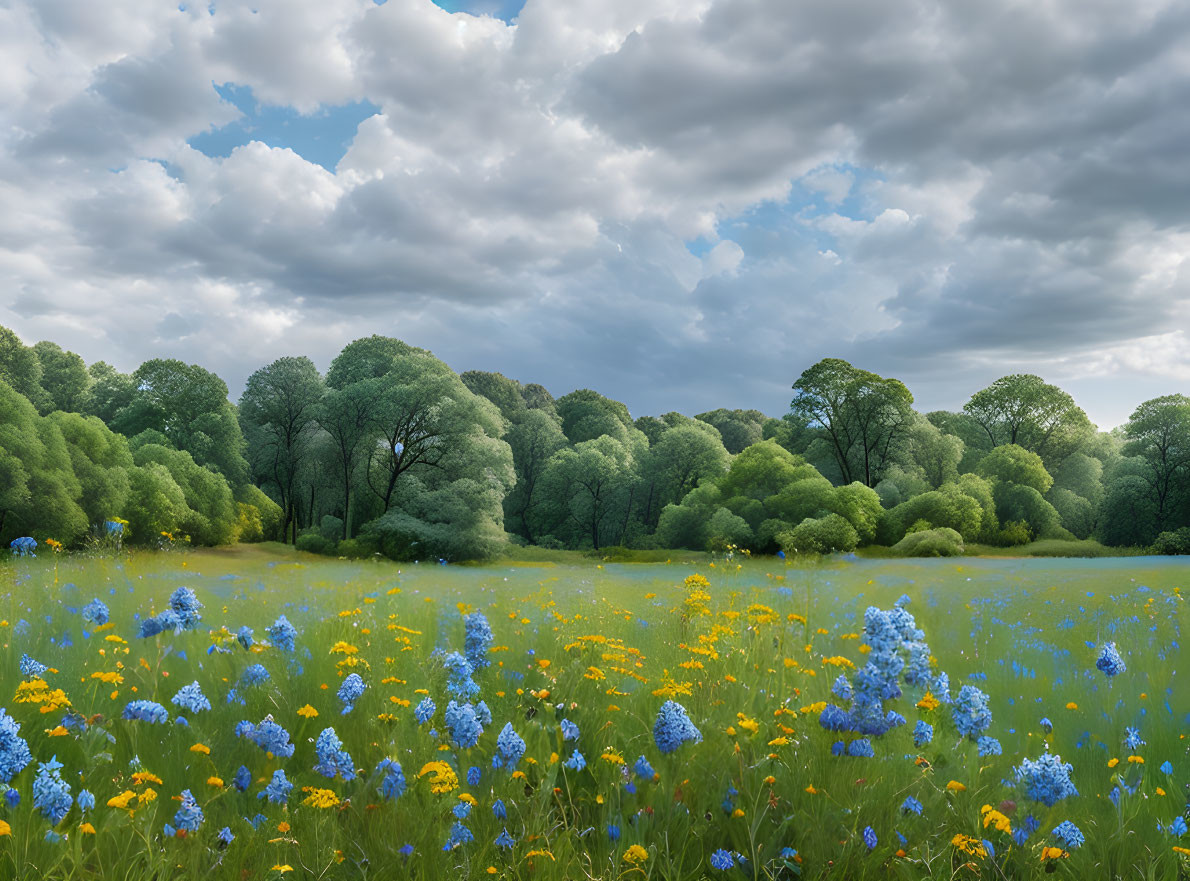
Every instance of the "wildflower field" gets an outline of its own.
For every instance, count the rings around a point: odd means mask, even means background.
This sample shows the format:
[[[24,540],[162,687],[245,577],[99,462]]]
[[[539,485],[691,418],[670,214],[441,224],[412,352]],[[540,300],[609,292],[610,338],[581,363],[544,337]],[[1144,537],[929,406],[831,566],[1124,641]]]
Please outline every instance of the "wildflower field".
[[[165,553],[115,557],[14,558],[0,572],[0,879],[545,878],[1186,878],[1190,872],[1186,811],[1190,788],[1190,691],[1183,643],[1190,567],[1167,559],[782,562],[774,559],[709,564],[455,567]]]

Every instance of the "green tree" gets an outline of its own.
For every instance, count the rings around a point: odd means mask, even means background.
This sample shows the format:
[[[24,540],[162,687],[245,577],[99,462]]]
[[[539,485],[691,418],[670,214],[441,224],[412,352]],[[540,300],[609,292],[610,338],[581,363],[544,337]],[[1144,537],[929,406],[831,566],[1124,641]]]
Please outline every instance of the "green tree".
[[[989,480],[1027,486],[1042,494],[1048,491],[1053,484],[1053,480],[1039,455],[1015,444],[1008,444],[996,448],[981,460],[978,473]]]
[[[136,383],[132,376],[121,373],[104,361],[97,361],[88,368],[90,379],[87,392],[81,403],[81,412],[98,417],[107,425],[112,426],[119,414],[130,405],[136,393]]]
[[[319,411],[326,385],[314,364],[306,357],[284,357],[258,370],[249,377],[239,403],[240,419],[253,429],[250,453],[253,474],[276,490],[281,509],[281,540],[297,542],[296,515],[298,480],[309,453],[312,438],[318,427]]]
[[[747,447],[764,439],[763,430],[770,417],[756,410],[730,410],[721,408],[696,415],[696,419],[714,426],[721,436],[723,445],[730,454],[738,454]]]
[[[46,418],[56,426],[65,441],[70,458],[72,471],[78,481],[80,490],[79,503],[90,526],[101,526],[105,520],[123,515],[130,491],[129,473],[135,465],[125,437],[113,432],[96,417],[61,411],[55,411]]]
[[[533,525],[536,521],[535,511],[542,503],[541,481],[548,462],[556,452],[568,445],[557,420],[544,410],[532,409],[526,412],[520,421],[509,428],[505,438],[511,449],[515,469],[516,483],[504,500],[505,523],[532,544],[535,540]]]
[[[342,493],[343,539],[351,538],[352,508],[352,494],[359,468],[366,462],[371,453],[370,445],[374,436],[371,414],[373,403],[381,394],[381,381],[377,379],[364,379],[339,388],[331,387],[325,393],[319,411],[319,421],[330,442],[329,446]]]
[[[1142,463],[1139,474],[1146,484],[1154,520],[1152,531],[1159,532],[1184,524],[1174,522],[1176,515],[1186,504],[1190,495],[1190,398],[1179,394],[1155,398],[1140,404],[1124,428],[1125,437],[1124,454]]]
[[[1035,375],[1025,374],[1002,377],[974,395],[963,408],[965,413],[980,426],[990,446],[1017,445],[1037,454],[1051,466],[1055,466],[1087,440],[1095,431],[1086,415],[1066,392]]]
[[[130,492],[124,516],[128,523],[126,530],[127,540],[140,545],[151,545],[164,533],[174,534],[182,531],[182,524],[193,522],[196,516],[186,503],[184,492],[174,479],[167,467],[157,462],[150,461],[129,471]]]
[[[40,408],[44,414],[56,410],[70,412],[81,412],[91,383],[91,377],[82,358],[73,352],[65,351],[56,344],[48,341],[42,341],[35,344],[33,348],[42,369],[40,384],[44,393],[44,405]]]
[[[459,379],[473,394],[485,398],[496,406],[505,420],[511,423],[520,422],[528,408],[524,399],[520,383],[495,372],[477,371],[467,371],[459,375]]]
[[[602,545],[623,543],[632,507],[636,482],[631,449],[612,435],[603,435],[558,451],[548,463],[543,480],[543,490],[550,504],[542,506],[543,525],[557,537],[577,546],[588,543],[597,551]]]
[[[27,347],[13,331],[0,325],[0,381],[7,383],[11,388],[32,402],[36,408],[49,402],[41,386],[43,369],[36,352],[33,348]]]
[[[568,440],[574,445],[607,435],[627,444],[629,437],[629,431],[635,427],[626,406],[589,389],[582,389],[571,392],[556,401],[557,411],[562,420],[562,429]]]
[[[859,480],[872,488],[879,482],[891,461],[896,445],[913,421],[912,395],[900,381],[858,369],[842,359],[824,359],[806,370],[793,386],[796,395],[791,404],[792,413],[805,419],[822,433],[829,447],[844,484]]]
[[[178,527],[190,536],[192,543],[210,546],[228,544],[233,540],[238,514],[231,489],[223,475],[216,471],[198,464],[187,451],[173,449],[156,444],[147,444],[136,449],[133,455],[135,463],[142,467],[152,463],[164,467],[181,490],[188,511],[183,512]]]
[[[689,420],[687,424],[667,429],[640,459],[642,482],[640,497],[642,522],[648,530],[654,530],[664,505],[678,503],[703,480],[715,480],[727,472],[731,458],[713,427]]]

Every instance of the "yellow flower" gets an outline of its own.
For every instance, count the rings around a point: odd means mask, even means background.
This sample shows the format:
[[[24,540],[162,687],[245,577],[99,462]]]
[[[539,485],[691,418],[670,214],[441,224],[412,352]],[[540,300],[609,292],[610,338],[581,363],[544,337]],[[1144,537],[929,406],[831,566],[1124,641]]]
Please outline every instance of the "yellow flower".
[[[1047,846],[1042,848],[1040,859],[1041,863],[1051,859],[1057,859],[1067,856],[1066,852],[1059,847],[1053,847]]]
[[[145,771],[133,773],[132,780],[134,785],[142,785],[146,783],[153,783],[157,785],[163,785],[162,779],[153,773]]]
[[[745,816],[745,812],[740,808],[736,808],[732,813],[732,818],[740,818]]]
[[[956,834],[952,839],[952,845],[958,849],[965,853],[983,858],[987,857],[987,852],[980,840],[975,838],[960,834]]]
[[[282,873],[293,872],[293,867],[287,864],[277,864],[272,867],[271,871],[276,871]]]
[[[319,712],[309,704],[307,704],[297,710],[297,714],[307,719],[317,717]]]
[[[113,797],[107,801],[107,806],[119,809],[129,809],[129,805],[132,800],[136,798],[136,794],[130,790],[126,790],[118,796]]]
[[[915,705],[919,708],[928,711],[935,710],[940,705],[940,701],[933,696],[931,692],[927,691],[923,698]]]
[[[812,795],[817,794],[819,790],[811,784],[806,786],[804,791]]]
[[[206,755],[210,755],[210,748],[201,743],[196,743],[189,748],[189,751]]]
[[[967,787],[962,783],[956,780],[952,780],[947,783],[946,788],[948,791],[959,792],[966,791]]]
[[[1109,768],[1114,768],[1119,762],[1118,758],[1113,757],[1109,760],[1107,764]]]
[[[623,861],[632,864],[638,864],[646,861],[649,857],[648,853],[640,844],[633,844],[628,848],[623,857]]]
[[[1074,702],[1069,702],[1065,705],[1067,710],[1078,710],[1078,705]],[[1049,848],[1052,849],[1057,849],[1055,848]]]
[[[450,765],[442,761],[432,761],[425,764],[418,774],[419,779],[424,776],[430,775],[430,787],[432,793],[439,794],[452,792],[458,785],[458,778]]]
[[[1157,787],[1155,791],[1158,796],[1162,796],[1162,797],[1166,795],[1166,793],[1161,787]]]
[[[85,822],[80,825],[79,829],[80,833],[86,834],[95,835],[96,831],[92,824],[88,822]],[[2,830],[0,830],[0,835],[4,834]]]
[[[1174,852],[1187,856],[1190,856],[1190,849],[1183,847],[1177,846],[1173,846],[1172,848]],[[2,830],[0,830],[0,834],[4,834]]]
[[[984,805],[981,809],[981,814],[983,817],[983,826],[985,829],[992,825],[996,830],[1007,834],[1012,832],[1009,818],[999,811],[995,810],[989,805]]]
[[[310,794],[301,803],[305,805],[324,809],[338,806],[340,802],[337,796],[332,790],[317,788],[307,786],[302,788],[302,791]]]
[[[11,836],[11,827],[6,821],[0,820],[0,837],[7,836]]]
[[[216,776],[212,776],[207,779],[207,784],[213,787],[220,788],[224,787],[224,781],[220,777]]]
[[[547,857],[552,861],[556,861],[552,853],[546,850],[534,849],[536,850],[531,850],[526,853],[526,858],[531,858],[537,856],[543,856]]]
[[[1133,755],[1128,757],[1128,762],[1134,764],[1144,764],[1144,758],[1138,755]]]

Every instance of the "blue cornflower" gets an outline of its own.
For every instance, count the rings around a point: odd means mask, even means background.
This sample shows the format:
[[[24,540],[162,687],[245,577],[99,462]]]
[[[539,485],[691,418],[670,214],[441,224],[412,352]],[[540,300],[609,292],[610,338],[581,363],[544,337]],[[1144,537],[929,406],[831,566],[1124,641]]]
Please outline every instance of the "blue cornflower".
[[[634,765],[634,772],[643,779],[650,781],[654,779],[656,773],[654,769],[643,755],[641,754]]]
[[[465,629],[465,640],[464,649],[465,655],[473,670],[477,671],[489,665],[487,653],[494,639],[492,631],[486,617],[480,612],[476,611],[464,617]]]
[[[846,731],[851,730],[853,724],[850,714],[841,708],[833,704],[828,704],[820,714],[819,723],[822,728],[829,731]]]
[[[249,788],[252,780],[250,771],[246,766],[241,765],[236,772],[233,779],[233,785],[238,791],[243,792]]]
[[[1112,677],[1126,671],[1126,665],[1114,642],[1104,645],[1096,662],[1096,668],[1104,672],[1107,676]]]
[[[568,759],[562,764],[566,767],[576,771],[582,771],[586,766],[586,760],[580,751],[576,749]]]
[[[931,743],[934,735],[934,729],[931,724],[921,720],[917,721],[913,732],[915,745],[920,747]]]
[[[37,661],[27,654],[22,654],[19,663],[19,669],[22,676],[29,677],[40,677],[49,670],[49,667]]]
[[[981,757],[997,755],[1002,755],[1002,746],[999,740],[990,736],[984,735],[977,738],[978,754]]]
[[[849,701],[853,698],[853,690],[850,682],[845,674],[839,674],[832,686],[831,693],[840,700]]]
[[[510,723],[506,723],[497,738],[497,751],[498,755],[493,757],[493,767],[502,767],[506,770],[510,771],[514,770],[526,751],[526,743],[514,730]]]
[[[414,713],[416,719],[419,724],[423,724],[433,717],[436,710],[436,706],[433,700],[428,696],[423,698],[415,708]]]
[[[1021,847],[1029,837],[1040,828],[1040,822],[1031,814],[1027,816],[1022,824],[1013,826],[1012,835],[1014,843]]]
[[[448,851],[460,846],[474,841],[474,834],[465,826],[461,822],[456,820],[449,832],[448,838],[443,848],[444,851]]]
[[[401,765],[397,761],[390,758],[385,758],[377,765],[377,773],[384,774],[379,791],[380,795],[386,799],[393,800],[400,797],[406,789],[406,782]]]
[[[874,749],[869,739],[865,738],[861,738],[853,741],[848,744],[847,752],[849,756],[858,757],[871,758],[875,756]]]
[[[135,700],[128,703],[123,711],[122,718],[129,720],[143,721],[151,723],[163,724],[169,720],[169,713],[161,704],[146,700]]]
[[[476,716],[479,721],[481,726],[485,728],[491,724],[492,720],[491,711],[486,702],[481,700],[475,706],[475,710]]]
[[[1159,769],[1162,773],[1167,775],[1172,774],[1173,770],[1172,764],[1167,760],[1161,765]],[[1,710],[0,714],[2,714]]]
[[[79,792],[76,801],[83,814],[93,809],[95,805],[95,796],[88,790],[84,789]]]
[[[866,826],[862,833],[863,841],[870,851],[877,846],[878,840],[877,836],[874,830],[871,826]]]
[[[1124,748],[1130,751],[1134,751],[1138,748],[1146,743],[1140,736],[1139,730],[1134,727],[1127,727],[1125,731]]]
[[[988,695],[974,686],[963,685],[953,707],[953,720],[961,735],[973,738],[978,737],[991,725],[992,715],[988,705]]]
[[[832,755],[838,757],[845,755],[846,751],[846,743],[842,741],[836,741],[832,744],[831,749]]]
[[[1044,733],[1048,734],[1052,732],[1053,728],[1053,722],[1047,717],[1042,717],[1039,722],[1039,726]]]
[[[564,741],[576,740],[580,737],[579,727],[569,720],[564,718],[560,721],[560,726],[563,736]]]
[[[1051,807],[1064,798],[1078,794],[1069,777],[1073,769],[1070,763],[1062,763],[1060,755],[1045,753],[1035,761],[1024,759],[1014,772],[1017,781],[1025,785],[1025,797]]]
[[[659,750],[664,754],[673,752],[684,742],[699,742],[703,739],[701,733],[689,718],[684,707],[675,701],[667,700],[659,710],[653,729],[654,739]]]
[[[607,827],[607,834],[610,841],[615,842],[619,840],[621,836],[621,831],[619,826],[614,824],[609,824]]]
[[[107,623],[110,619],[110,612],[108,606],[97,598],[90,600],[82,609],[81,614],[83,620],[96,626],[101,626]]]
[[[296,630],[282,613],[273,624],[266,628],[266,632],[274,645],[284,651],[289,652],[295,651]]]
[[[273,804],[286,804],[290,793],[295,786],[287,780],[284,769],[276,769],[273,774],[271,780],[265,789],[256,797],[264,799]]]
[[[217,841],[221,849],[222,848],[226,848],[233,842],[235,837],[230,828],[225,826],[217,832]]]
[[[353,710],[355,704],[363,694],[367,686],[358,674],[352,673],[345,678],[337,693],[337,697],[343,705],[341,713],[345,715]]]
[[[1052,835],[1060,841],[1065,848],[1071,849],[1075,849],[1079,847],[1086,841],[1079,828],[1068,820],[1062,822],[1052,830]]]
[[[710,858],[710,864],[712,868],[723,871],[730,869],[734,866],[735,862],[733,855],[730,851],[723,849],[717,849],[712,854]]]
[[[891,731],[892,728],[899,727],[907,723],[907,719],[901,714],[893,710],[889,710],[886,714],[885,721]]]
[[[248,650],[255,644],[253,629],[244,624],[239,629],[236,636],[237,640],[244,650]]]
[[[448,703],[444,715],[446,724],[450,732],[452,740],[458,748],[469,748],[474,747],[483,731],[476,716],[474,707],[470,703],[460,704],[453,700]]]
[[[482,772],[478,766],[472,766],[468,768],[466,775],[466,779],[469,786],[476,786],[480,783]]]
[[[172,703],[192,713],[196,713],[211,709],[211,704],[202,692],[200,685],[197,680],[181,688],[171,700]]]
[[[190,832],[196,832],[204,820],[203,811],[194,798],[190,790],[186,789],[181,792],[181,803],[175,815],[173,822],[178,828]]]
[[[249,722],[243,721],[236,725],[235,734],[250,740],[265,751],[284,758],[288,758],[293,756],[296,747],[290,742],[290,734],[269,715],[257,725],[253,725]]]
[[[355,770],[352,758],[345,750],[333,727],[328,727],[321,732],[315,743],[317,762],[313,769],[323,776],[332,779],[339,775],[345,780],[351,780],[355,775]]]
[[[181,630],[194,630],[201,620],[200,610],[204,607],[195,594],[190,588],[183,586],[176,589],[169,599],[169,607],[177,617]]]
[[[37,546],[36,540],[28,536],[15,539],[10,543],[10,547],[15,556],[37,556],[34,552]]]
[[[447,690],[455,697],[460,700],[466,700],[479,693],[481,687],[471,679],[474,669],[469,660],[457,652],[452,652],[444,657],[443,663],[448,672]]]
[[[241,685],[248,686],[256,686],[269,681],[271,677],[267,669],[262,664],[254,663],[246,668],[243,672],[240,679]]]
[[[495,839],[494,844],[498,847],[511,850],[515,845],[515,840],[510,835],[506,827],[501,834]]]
[[[901,806],[901,810],[903,814],[913,813],[920,816],[923,812],[923,807],[922,802],[911,796],[905,799]]]
[[[0,782],[7,784],[28,765],[33,761],[32,756],[26,741],[19,736],[20,725],[0,707]]]
[[[926,643],[915,641],[908,643],[909,659],[904,672],[904,679],[907,684],[913,686],[927,686],[931,680],[930,663],[930,648]]]
[[[180,632],[182,628],[182,622],[178,615],[171,609],[167,608],[157,615],[142,619],[138,636],[142,638],[148,638],[169,631]]]
[[[55,826],[60,823],[69,811],[73,803],[69,785],[60,777],[60,771],[63,765],[56,761],[56,754],[50,761],[40,763],[33,785],[33,794],[34,806]]]
[[[492,813],[495,818],[503,820],[507,818],[507,810],[505,804],[501,799],[497,798],[493,802],[491,806]]]
[[[1185,835],[1188,831],[1188,827],[1185,818],[1179,814],[1173,821],[1166,831],[1171,835],[1179,838]]]

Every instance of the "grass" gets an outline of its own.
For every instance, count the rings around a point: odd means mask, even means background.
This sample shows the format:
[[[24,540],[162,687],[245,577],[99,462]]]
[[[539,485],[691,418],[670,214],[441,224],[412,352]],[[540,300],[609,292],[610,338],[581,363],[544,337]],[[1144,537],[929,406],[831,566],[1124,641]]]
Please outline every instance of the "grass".
[[[278,545],[124,557],[15,560],[0,570],[0,698],[36,759],[12,780],[21,803],[1,809],[0,879],[317,878],[862,878],[1176,878],[1190,866],[1169,828],[1186,806],[1190,688],[1184,686],[1187,562],[1162,558],[799,561],[787,567],[777,559],[616,563],[560,551],[467,567],[328,560]],[[836,679],[865,664],[864,609],[889,609],[903,595],[954,695],[965,684],[986,691],[1001,755],[982,756],[954,727],[949,705],[922,710],[920,686],[884,703],[908,723],[872,740],[873,758],[836,757],[831,746],[859,736],[822,730],[818,718]],[[475,680],[492,718],[473,748],[458,748],[444,715],[450,696],[440,653],[465,647],[461,612],[476,609],[489,620],[495,639]],[[1078,795],[1045,808],[1011,785],[1014,767],[1049,750],[1071,763]],[[97,803],[85,816],[76,803],[54,830],[35,804],[33,777],[55,755],[73,797],[86,787]],[[205,605],[196,629],[140,639],[134,614],[156,614],[183,584]],[[668,698],[683,704],[702,739],[662,755],[652,735],[657,712]],[[293,757],[269,755],[234,730],[270,715],[291,737]],[[332,726],[357,773],[328,779],[316,771],[315,739]],[[184,789],[194,794],[205,821],[185,837],[166,837]],[[1000,810],[1015,830],[1033,815],[1041,827],[1022,843],[982,822],[985,804]],[[120,718],[133,698],[161,702],[171,719],[160,725]],[[526,742],[526,754],[511,767],[492,768],[506,724]],[[268,645],[266,629],[283,613],[298,629],[295,652]],[[1117,642],[1128,668],[1112,679],[1094,668],[1099,645]],[[1043,857],[1061,820],[1075,822],[1087,843]],[[383,798],[379,763],[399,761],[407,787],[398,799]],[[349,672],[361,675],[369,688],[347,715],[335,694]],[[213,709],[183,713],[170,699],[197,680]],[[284,805],[257,798],[279,768],[295,786]],[[94,597],[111,607],[112,624],[93,629],[77,611]],[[53,668],[31,690],[17,669],[24,653]],[[455,779],[436,794],[427,764],[446,761]],[[242,683],[248,665],[263,664],[271,678],[256,687]],[[935,728],[933,742],[917,748],[912,731],[919,718]],[[412,709],[427,696],[437,705],[431,721],[419,726]],[[443,851],[457,821],[475,840]],[[246,651],[233,636],[244,624],[254,630],[255,647]],[[1131,752],[1121,744],[1128,725],[1147,742]],[[241,764],[252,780],[244,793],[231,784]],[[713,869],[711,855],[729,852],[733,868]],[[922,803],[922,816],[900,810],[909,795]],[[564,740],[561,719],[578,725],[578,740]],[[126,791],[134,793],[126,810],[108,804]],[[216,838],[224,826],[236,837],[226,848]],[[643,755],[657,776],[632,770]],[[506,829],[512,848],[495,844]]]

